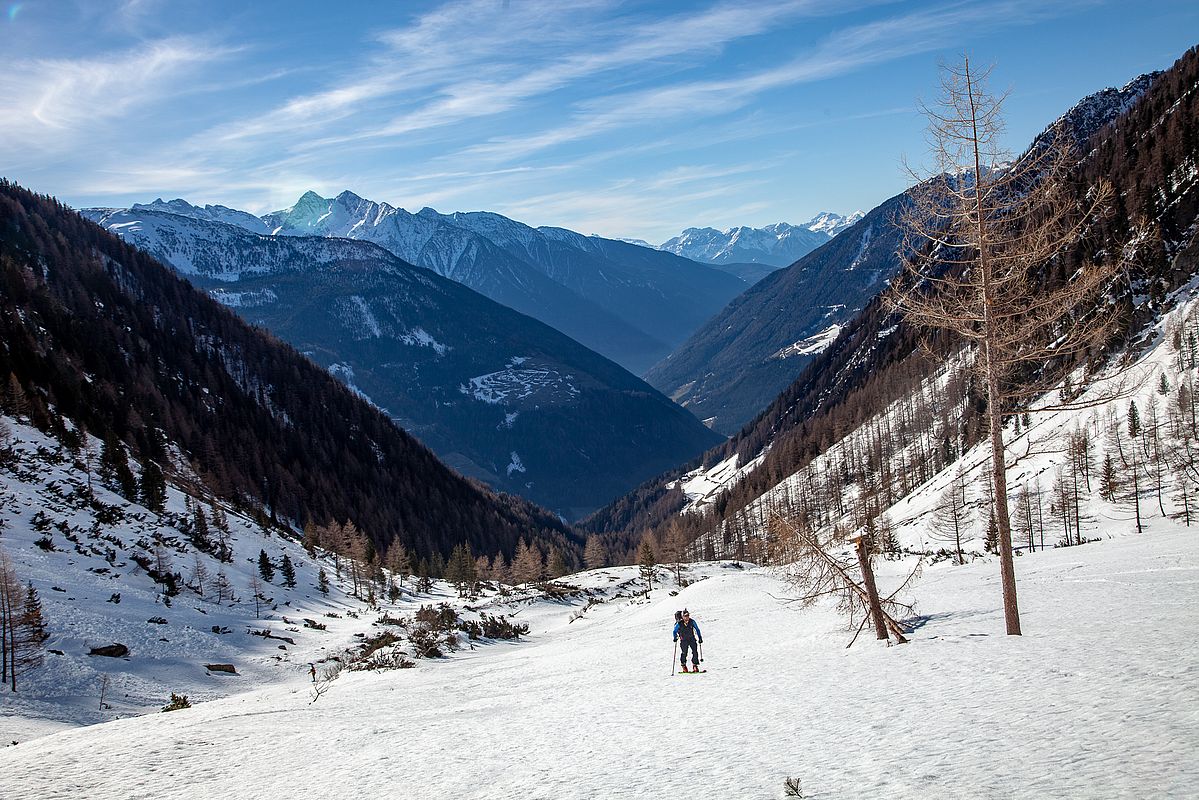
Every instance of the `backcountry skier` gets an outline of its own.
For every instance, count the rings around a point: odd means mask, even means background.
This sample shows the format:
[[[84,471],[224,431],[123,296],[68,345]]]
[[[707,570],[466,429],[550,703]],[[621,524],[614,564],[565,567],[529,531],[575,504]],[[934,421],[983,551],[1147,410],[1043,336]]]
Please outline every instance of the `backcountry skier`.
[[[697,643],[702,644],[702,634],[697,623],[692,620],[688,610],[685,609],[676,613],[676,623],[673,630],[674,641],[681,643],[680,652],[680,660],[681,668],[684,673],[688,672],[687,665],[687,653],[689,648],[692,655],[692,667],[694,672],[699,672],[699,659]]]

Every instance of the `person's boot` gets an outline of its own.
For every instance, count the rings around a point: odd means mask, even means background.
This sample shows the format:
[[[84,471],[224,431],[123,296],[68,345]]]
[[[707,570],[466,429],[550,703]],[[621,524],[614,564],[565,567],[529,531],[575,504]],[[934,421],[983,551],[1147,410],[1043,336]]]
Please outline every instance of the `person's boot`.
[[[688,673],[689,671],[686,664],[682,664],[681,667],[681,671],[684,673]]]

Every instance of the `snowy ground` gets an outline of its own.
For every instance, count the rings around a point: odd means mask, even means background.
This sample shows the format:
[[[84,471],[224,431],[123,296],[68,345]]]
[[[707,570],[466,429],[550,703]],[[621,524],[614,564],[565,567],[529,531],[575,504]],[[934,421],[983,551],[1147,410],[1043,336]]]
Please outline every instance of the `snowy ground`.
[[[0,796],[52,798],[262,798],[342,795],[447,798],[781,798],[785,776],[800,778],[806,798],[1195,797],[1199,778],[1199,647],[1195,640],[1195,610],[1199,605],[1199,533],[1162,524],[1157,530],[1017,558],[1025,637],[1003,637],[995,561],[929,566],[915,590],[921,622],[909,645],[888,648],[864,639],[847,651],[848,635],[830,608],[800,609],[784,602],[788,588],[769,571],[714,564],[690,568],[697,581],[673,597],[658,589],[649,601],[628,598],[631,567],[587,573],[574,579],[611,597],[580,615],[581,601],[514,603],[507,609],[533,624],[530,640],[463,651],[429,668],[344,675],[314,704],[303,679],[167,714],[155,714],[59,733],[0,750]],[[707,675],[670,677],[671,613],[685,604],[696,614],[704,634]],[[881,582],[893,582],[906,566],[883,563]]]
[[[277,683],[305,679],[310,666],[358,647],[363,637],[380,632],[373,623],[381,612],[397,618],[411,616],[421,605],[448,602],[462,608],[450,587],[439,581],[430,592],[412,596],[407,590],[397,603],[381,602],[375,611],[351,594],[348,570],[339,577],[330,556],[310,557],[295,539],[272,533],[224,505],[231,559],[227,564],[197,550],[177,525],[186,510],[184,496],[176,486],[169,487],[165,515],[156,514],[104,487],[96,475],[94,492],[111,516],[103,520],[85,500],[86,474],[54,439],[9,417],[0,418],[15,455],[0,466],[0,547],[12,558],[20,583],[30,582],[39,593],[50,635],[41,666],[21,675],[15,695],[0,686],[0,743],[21,742],[61,730],[158,711],[175,692],[200,703]],[[180,594],[169,599],[135,559],[151,556],[159,543],[170,570],[180,573]],[[255,603],[250,583],[264,550],[277,569],[273,582],[260,581],[262,601]],[[126,645],[130,654],[122,659],[88,655],[93,646]],[[296,587],[286,587],[278,569],[285,553],[296,567]],[[235,597],[216,597],[214,586],[218,573],[225,574]],[[331,588],[327,595],[318,590],[318,572],[324,568]],[[236,675],[206,669],[206,664],[233,664]],[[197,562],[208,573],[203,582],[194,579]],[[101,445],[92,439],[93,463]],[[220,535],[214,524],[209,533],[214,540]],[[46,536],[48,549],[36,544]],[[215,508],[203,503],[206,516]]]

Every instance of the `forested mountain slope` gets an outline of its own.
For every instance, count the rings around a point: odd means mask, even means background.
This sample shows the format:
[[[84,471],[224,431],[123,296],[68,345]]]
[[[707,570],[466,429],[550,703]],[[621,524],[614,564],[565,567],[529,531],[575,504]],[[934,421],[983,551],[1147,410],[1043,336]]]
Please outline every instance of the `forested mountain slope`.
[[[900,233],[895,221],[909,201],[906,193],[887,200],[827,243],[787,268],[766,276],[697,331],[689,340],[645,375],[648,381],[724,434],[732,435],[759,413],[819,355],[897,270]],[[1081,143],[1122,112],[1143,93],[1153,76],[1141,76],[1121,89],[1106,89],[1082,100],[1060,120]]]
[[[749,504],[888,407],[918,391],[938,368],[919,345],[922,341],[936,353],[952,353],[961,346],[945,335],[926,336],[890,313],[876,295],[845,326],[824,351],[814,355],[802,375],[732,439],[694,463],[649,482],[586,521],[590,530],[619,532],[612,538],[616,548],[629,547],[646,527],[662,531],[675,519],[693,536],[724,524]],[[1165,73],[1140,79],[1129,86],[1142,92],[1134,103],[1117,92],[1099,92],[1097,107],[1084,102],[1062,118],[1066,127],[1080,135],[1099,118],[1108,122],[1084,140],[1083,158],[1069,179],[1081,199],[1100,178],[1113,182],[1117,206],[1093,234],[1109,251],[1124,247],[1130,269],[1126,280],[1113,289],[1111,312],[1120,316],[1122,341],[1130,341],[1171,307],[1170,293],[1193,278],[1199,262],[1199,52],[1193,48]],[[979,415],[985,405],[967,381],[953,389],[965,402],[965,413],[953,437],[939,447],[955,454],[976,439],[983,423]],[[724,483],[707,484],[702,513],[675,516],[689,502],[684,486],[719,466]],[[1049,278],[1060,280],[1094,252],[1072,252],[1055,265]],[[847,241],[852,231],[837,237]]]
[[[568,529],[554,516],[526,501],[489,492],[446,468],[432,453],[321,368],[269,334],[253,328],[149,256],[58,203],[5,182],[0,185],[0,274],[5,302],[0,317],[0,374],[7,375],[6,391],[40,429],[64,432],[63,417],[104,439],[126,442],[138,458],[171,470],[168,446],[175,447],[213,495],[286,524],[353,520],[381,553],[397,539],[421,556],[446,555],[458,542],[469,542],[477,553],[512,552],[521,536],[574,548]]]
[[[364,395],[456,469],[500,489],[532,499],[571,519],[584,515],[664,469],[693,457],[720,440],[690,415],[632,374],[554,329],[491,300],[457,282],[405,262],[372,242],[313,236],[267,236],[216,222],[145,209],[104,214],[100,222],[165,261],[252,323],[269,329]]]

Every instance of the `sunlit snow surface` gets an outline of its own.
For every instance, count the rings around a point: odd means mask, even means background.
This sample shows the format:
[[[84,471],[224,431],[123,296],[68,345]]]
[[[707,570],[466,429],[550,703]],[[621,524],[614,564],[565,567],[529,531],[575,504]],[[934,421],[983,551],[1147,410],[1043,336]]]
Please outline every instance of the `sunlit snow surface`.
[[[815,355],[821,353],[829,347],[841,332],[843,326],[839,324],[833,324],[815,334],[781,349],[771,356],[772,359],[783,359],[795,356]]]
[[[771,572],[715,564],[692,567],[687,574],[700,580],[673,597],[658,588],[648,602],[613,596],[633,585],[634,568],[600,570],[573,579],[613,597],[572,622],[582,601],[495,604],[532,624],[530,640],[462,652],[433,668],[345,675],[314,705],[303,680],[197,706],[49,736],[0,751],[0,797],[147,798],[338,796],[417,796],[435,798],[781,798],[785,776],[799,777],[807,798],[1193,797],[1199,774],[1199,650],[1194,638],[1194,610],[1199,602],[1199,536],[1164,525],[1152,532],[1018,558],[1025,637],[1004,637],[995,562],[929,567],[915,592],[921,619],[909,645],[889,648],[867,639],[846,650],[849,635],[827,604],[805,610],[786,602],[788,587]],[[702,626],[707,675],[672,675],[671,613],[686,605]],[[879,582],[891,587],[908,565],[882,562]]]

